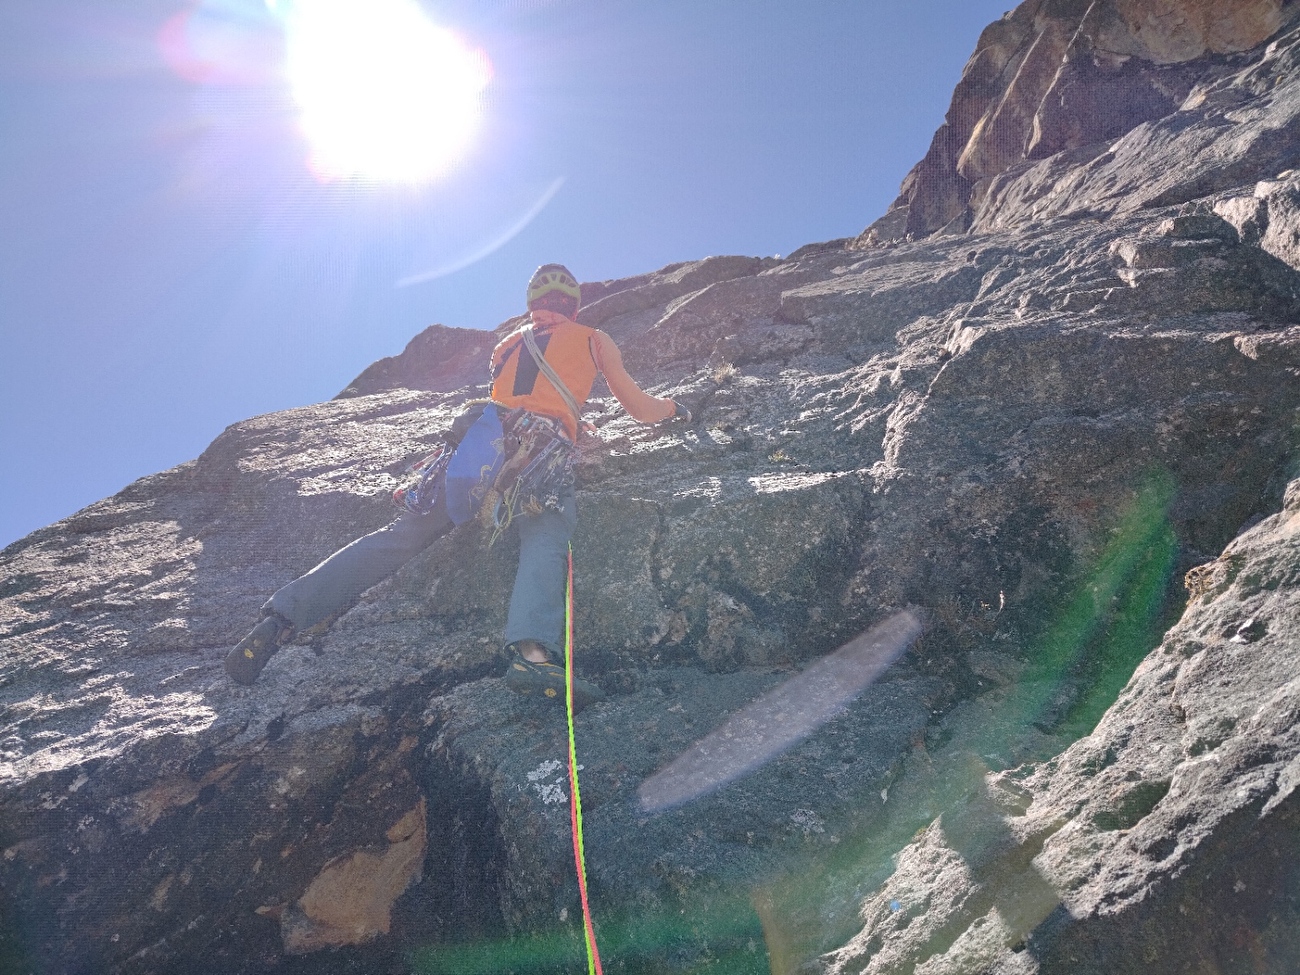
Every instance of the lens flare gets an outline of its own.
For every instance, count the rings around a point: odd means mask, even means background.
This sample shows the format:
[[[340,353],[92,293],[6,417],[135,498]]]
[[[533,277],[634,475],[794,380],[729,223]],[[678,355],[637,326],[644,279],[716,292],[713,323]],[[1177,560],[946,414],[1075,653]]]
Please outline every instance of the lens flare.
[[[857,697],[915,642],[925,626],[911,610],[901,610],[746,706],[641,784],[638,790],[641,810],[653,813],[670,809],[709,793],[761,767],[811,735]]]
[[[281,36],[274,21],[248,0],[207,0],[172,14],[159,28],[157,40],[162,59],[178,77],[196,85],[245,86],[265,84],[275,79],[275,67],[282,58]]]
[[[430,22],[414,0],[299,0],[291,6],[280,1],[272,9],[284,18],[286,33],[286,68],[304,132],[311,146],[311,168],[323,179],[355,178],[420,183],[445,173],[466,151],[479,125],[482,93],[492,74],[485,54],[469,48],[454,34]]]

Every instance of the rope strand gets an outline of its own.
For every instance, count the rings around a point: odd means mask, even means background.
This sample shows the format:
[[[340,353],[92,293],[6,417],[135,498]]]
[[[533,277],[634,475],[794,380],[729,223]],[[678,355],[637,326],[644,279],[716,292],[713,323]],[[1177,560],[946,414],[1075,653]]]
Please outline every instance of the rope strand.
[[[573,568],[572,548],[570,544],[568,552],[568,570],[565,613],[566,627],[566,665],[565,669],[567,724],[569,756],[571,824],[576,868],[583,916],[589,975],[603,975],[588,898],[583,841],[582,816],[573,717]]]

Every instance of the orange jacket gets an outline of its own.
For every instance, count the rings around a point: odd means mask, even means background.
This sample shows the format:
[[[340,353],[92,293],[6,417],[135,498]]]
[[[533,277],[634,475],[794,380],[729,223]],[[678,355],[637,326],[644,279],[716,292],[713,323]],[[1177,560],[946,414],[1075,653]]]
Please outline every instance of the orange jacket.
[[[602,373],[618,402],[637,420],[644,423],[658,422],[674,415],[675,405],[671,399],[656,397],[644,392],[626,372],[619,348],[604,331],[581,325],[555,312],[539,310],[531,314],[535,338],[545,360],[556,372],[580,405],[588,399],[596,376]],[[540,371],[524,344],[521,329],[510,334],[497,345],[491,356],[492,387],[491,399],[509,408],[519,408],[561,420],[572,441],[576,441],[578,433],[577,423],[561,396]]]

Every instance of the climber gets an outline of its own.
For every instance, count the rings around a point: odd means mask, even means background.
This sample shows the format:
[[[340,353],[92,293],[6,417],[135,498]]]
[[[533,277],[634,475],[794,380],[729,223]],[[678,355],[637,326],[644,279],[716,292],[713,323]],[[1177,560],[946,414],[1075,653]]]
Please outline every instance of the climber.
[[[691,421],[690,411],[676,401],[644,393],[625,370],[619,348],[605,332],[574,322],[582,298],[577,280],[563,265],[547,264],[536,270],[527,287],[529,321],[499,342],[490,359],[492,380],[490,399],[473,405],[454,420],[445,451],[425,468],[423,489],[397,492],[407,506],[391,524],[354,541],[278,591],[262,606],[263,618],[225,657],[225,670],[235,682],[251,686],[274,653],[299,633],[349,609],[363,592],[391,574],[456,525],[478,518],[492,518],[498,530],[509,524],[517,526],[520,538],[519,562],[503,637],[509,661],[505,682],[513,692],[564,699],[563,641],[567,550],[576,522],[574,461],[582,424],[579,412],[599,373],[622,406],[639,422]],[[604,696],[593,684],[574,679],[574,704],[580,706]]]

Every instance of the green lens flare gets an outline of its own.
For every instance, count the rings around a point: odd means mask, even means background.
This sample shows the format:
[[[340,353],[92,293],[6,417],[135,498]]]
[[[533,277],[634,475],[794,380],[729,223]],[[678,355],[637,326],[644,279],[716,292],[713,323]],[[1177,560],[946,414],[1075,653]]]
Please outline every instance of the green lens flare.
[[[1175,491],[1173,479],[1161,470],[1145,477],[1131,506],[1123,513],[1095,561],[1029,644],[1029,669],[993,706],[977,710],[979,702],[968,702],[978,717],[964,724],[959,737],[932,750],[920,749],[894,787],[880,817],[842,831],[839,845],[773,881],[768,891],[778,905],[772,916],[787,919],[781,933],[797,957],[806,958],[843,943],[862,926],[858,913],[863,900],[893,872],[893,857],[938,816],[959,811],[983,796],[985,774],[1030,761],[1042,761],[1092,730],[1123,689],[1138,664],[1158,643],[1174,609],[1169,583],[1179,547],[1167,513]],[[1074,697],[1062,714],[1057,702],[1072,685]],[[818,925],[800,925],[800,919],[816,916]]]

